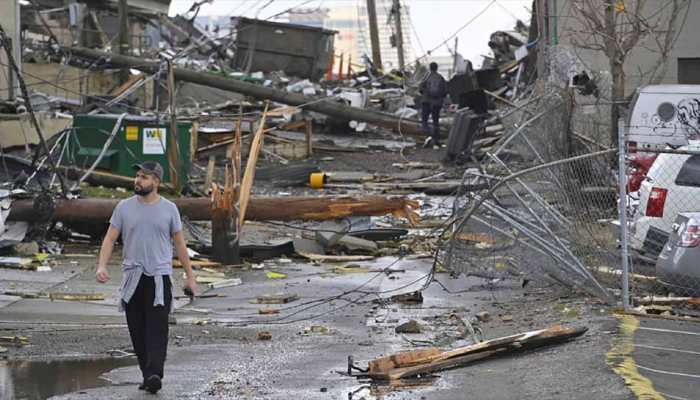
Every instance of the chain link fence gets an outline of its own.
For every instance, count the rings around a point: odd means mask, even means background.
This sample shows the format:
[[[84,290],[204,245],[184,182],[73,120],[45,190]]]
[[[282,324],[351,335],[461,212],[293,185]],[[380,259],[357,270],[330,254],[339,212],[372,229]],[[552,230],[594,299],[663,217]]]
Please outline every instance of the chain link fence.
[[[527,99],[523,99],[514,107],[499,110],[499,115],[507,131],[501,140],[488,149],[476,167],[465,169],[462,188],[455,201],[452,224],[445,233],[438,259],[449,271],[496,280],[506,279],[527,280],[535,278],[546,279],[589,294],[612,304],[619,300],[622,286],[618,234],[618,202],[617,149],[599,145],[596,140],[571,133],[572,115],[578,111],[570,91],[550,88],[542,88]]]

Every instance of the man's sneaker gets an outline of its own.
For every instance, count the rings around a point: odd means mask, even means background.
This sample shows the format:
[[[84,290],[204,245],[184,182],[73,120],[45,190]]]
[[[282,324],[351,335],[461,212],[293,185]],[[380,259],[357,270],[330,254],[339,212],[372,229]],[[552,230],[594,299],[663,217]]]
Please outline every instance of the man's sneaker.
[[[161,389],[162,385],[161,378],[157,375],[151,375],[150,377],[146,379],[145,384],[145,388],[149,393],[154,394],[156,393]]]
[[[432,146],[433,142],[433,138],[431,137],[427,137],[424,142],[423,144],[423,148],[428,148]]]

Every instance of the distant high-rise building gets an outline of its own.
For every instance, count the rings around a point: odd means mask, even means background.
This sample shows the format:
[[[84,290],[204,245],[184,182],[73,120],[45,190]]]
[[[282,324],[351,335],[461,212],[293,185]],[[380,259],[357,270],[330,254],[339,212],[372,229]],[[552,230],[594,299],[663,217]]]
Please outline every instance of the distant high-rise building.
[[[288,16],[288,22],[290,23],[315,27],[321,28],[325,28],[325,21],[327,21],[329,9],[325,8],[297,8],[289,11]]]
[[[359,5],[350,5],[321,9],[295,9],[288,14],[289,22],[294,23],[315,26],[337,31],[334,44],[336,54],[344,54],[346,59],[351,55],[353,62],[358,62],[365,54],[371,59],[372,52],[366,3],[362,1]],[[395,23],[391,18],[392,0],[376,0],[376,8],[380,47],[383,65],[384,69],[398,68],[398,55],[397,48],[392,46],[392,38],[395,34]],[[401,9],[404,56],[405,63],[409,65],[415,58],[411,40],[412,26],[410,18],[410,8],[404,4]]]

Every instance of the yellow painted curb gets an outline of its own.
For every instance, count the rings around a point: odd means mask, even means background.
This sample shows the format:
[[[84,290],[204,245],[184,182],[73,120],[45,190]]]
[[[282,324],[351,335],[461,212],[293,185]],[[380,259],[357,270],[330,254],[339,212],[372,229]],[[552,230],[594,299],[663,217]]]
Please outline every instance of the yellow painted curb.
[[[635,360],[631,355],[634,349],[634,334],[639,326],[639,321],[635,316],[617,314],[616,316],[619,320],[619,336],[613,340],[613,345],[611,349],[606,355],[606,363],[616,373],[623,378],[626,384],[639,400],[666,400],[663,396],[654,389],[653,384],[650,380],[639,373]]]

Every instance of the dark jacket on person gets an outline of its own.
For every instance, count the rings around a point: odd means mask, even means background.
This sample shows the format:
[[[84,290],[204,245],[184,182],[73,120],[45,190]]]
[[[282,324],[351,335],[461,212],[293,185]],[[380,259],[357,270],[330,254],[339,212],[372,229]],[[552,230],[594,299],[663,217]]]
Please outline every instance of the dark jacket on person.
[[[423,103],[428,103],[436,107],[440,107],[443,105],[444,99],[447,93],[446,82],[444,78],[437,72],[430,72],[428,76],[421,82],[419,90],[422,96],[421,101]]]

